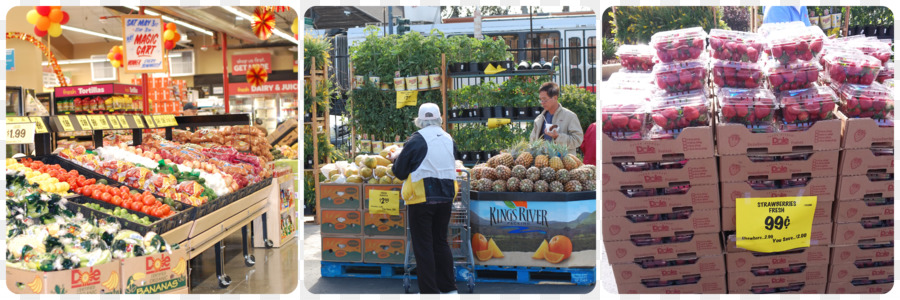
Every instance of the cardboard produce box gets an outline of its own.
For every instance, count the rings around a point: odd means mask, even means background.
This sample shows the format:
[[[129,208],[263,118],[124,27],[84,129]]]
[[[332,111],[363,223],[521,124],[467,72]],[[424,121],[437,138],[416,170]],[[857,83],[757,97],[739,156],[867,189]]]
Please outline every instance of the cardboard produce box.
[[[839,263],[830,265],[830,277],[831,282],[837,282],[850,281],[857,278],[882,279],[893,277],[894,273],[894,266],[892,265],[873,267],[864,266],[862,263],[858,264],[851,262],[849,263]]]
[[[363,233],[368,236],[372,236],[376,235],[383,236],[406,236],[406,213],[401,211],[399,215],[377,214],[371,214],[367,209],[363,215]]]
[[[842,282],[829,282],[827,292],[829,294],[884,294],[892,290],[893,282],[878,283],[866,285],[854,285],[850,280]]]
[[[894,248],[891,242],[873,243],[866,242],[868,243],[861,243],[856,245],[838,246],[831,249],[832,261],[851,263],[858,261],[871,261],[875,262],[882,261],[893,261],[894,257]]]
[[[700,273],[683,276],[677,279],[666,280],[666,281],[673,282],[686,279],[691,280],[691,283],[678,285],[668,285],[664,282],[655,284],[643,283],[639,281],[626,283],[621,283],[617,282],[619,294],[722,294],[726,293],[726,286],[725,277],[718,274],[698,274]]]
[[[402,264],[404,260],[406,248],[405,238],[372,238],[368,237],[364,239],[364,249],[363,262],[370,263],[385,263]]]
[[[820,285],[825,285],[828,281],[828,264],[818,264],[801,263],[782,268],[763,267],[755,270],[738,272],[728,272],[728,287],[732,290],[745,290],[755,286],[771,284],[781,284],[795,282],[803,282],[807,284]],[[778,272],[788,272],[777,274],[773,273],[780,269]]]
[[[782,159],[790,155],[809,155],[807,159],[770,161],[761,161],[755,162],[747,155],[720,156],[719,172],[722,182],[746,181],[752,178],[773,180],[790,179],[798,175],[817,177],[837,177],[839,151],[834,151],[788,153],[755,156],[761,159]]]
[[[837,201],[841,201],[860,200],[864,198],[878,198],[876,197],[890,198],[894,197],[894,180],[888,180],[873,181],[866,174],[861,176],[843,176],[838,179]]]
[[[779,197],[802,196],[816,196],[818,201],[834,201],[836,197],[837,184],[837,177],[824,177],[818,178],[809,178],[805,186],[787,187],[771,189],[755,189],[748,181],[728,182],[721,183],[722,207],[736,207],[736,198],[758,198]]]
[[[810,246],[827,246],[832,244],[832,234],[834,225],[831,221],[827,223],[817,224],[812,224],[810,231]],[[736,247],[736,237],[733,231],[729,232],[725,232],[724,236],[725,240],[725,249],[726,253],[742,252],[748,250]]]
[[[626,240],[635,235],[650,234],[668,236],[674,236],[679,232],[691,231],[696,234],[721,232],[719,209],[697,210],[678,210],[671,208],[648,209],[646,213],[634,214],[629,216],[607,217],[602,218],[603,235],[604,241]],[[657,218],[662,221],[644,221]],[[661,220],[668,217],[668,220]]]
[[[816,204],[815,213],[813,219],[813,224],[831,223],[832,221],[833,201],[817,201]],[[732,231],[736,230],[736,207],[722,207],[722,231]]]
[[[755,268],[761,267],[782,268],[797,264],[818,265],[828,265],[830,261],[830,250],[828,246],[822,245],[796,249],[787,251],[768,253],[746,251],[734,252],[725,254],[726,265],[729,273],[734,272],[748,272]]]
[[[720,203],[718,185],[712,184],[705,185],[689,185],[681,187],[678,189],[667,189],[675,193],[680,192],[680,188],[686,189],[684,194],[661,195],[642,197],[628,197],[627,191],[619,190],[602,192],[603,217],[625,216],[626,212],[640,210],[681,207],[690,206],[697,210],[714,209],[719,208]]]
[[[267,140],[270,144],[274,144],[278,142],[286,136],[286,134],[292,131],[296,132],[299,130],[297,121],[294,119],[287,119],[281,124],[271,133],[267,136]]]
[[[870,171],[878,170],[893,174],[894,172],[894,154],[877,154],[871,149],[850,149],[842,151],[841,165],[839,171],[839,176],[865,175]]]
[[[842,144],[842,148],[847,149],[866,149],[876,147],[894,147],[894,127],[880,127],[872,118],[850,118],[845,120],[844,132],[843,133],[844,138]]]
[[[320,201],[320,209],[324,210],[328,209],[361,210],[361,198],[362,184],[342,184],[324,183],[319,186],[321,190],[319,194],[321,198]]]
[[[615,164],[602,164],[601,168],[602,180],[602,191],[619,190],[625,187],[660,188],[669,187],[672,183],[698,185],[711,184],[718,184],[719,180],[718,171],[715,158],[702,158],[700,159],[688,159],[686,163],[682,166],[668,169],[661,169],[641,171],[625,171]]]
[[[121,259],[121,281],[124,285],[124,294],[152,294],[170,293],[187,294],[189,289],[188,281],[190,277],[188,271],[189,266],[187,249],[183,247],[168,253],[160,253],[149,256]]]
[[[641,265],[635,262],[619,264],[611,264],[616,281],[620,286],[624,284],[633,283],[639,283],[647,279],[659,279],[663,280],[678,279],[685,275],[696,274],[710,275],[720,274],[724,277],[726,270],[724,260],[722,255],[714,255],[716,256],[689,257],[681,259],[669,260],[657,260],[653,257],[647,257],[646,260],[656,260],[652,262],[644,261],[645,265]],[[661,267],[648,266],[654,263],[666,263],[671,264]]]
[[[890,219],[894,219],[894,207],[893,203],[886,202],[882,199],[870,199],[868,200],[862,200],[840,201],[835,203],[836,207],[836,212],[834,216],[835,223],[853,223],[858,222],[868,218],[876,218],[884,220]]]
[[[707,234],[695,234],[677,238],[669,236],[658,235],[650,238],[665,241],[662,243],[657,242],[647,243],[636,243],[636,240],[608,241],[604,242],[609,261],[613,264],[622,263],[633,263],[635,258],[648,257],[652,256],[656,259],[669,260],[678,258],[682,255],[692,254],[696,256],[708,256],[721,255],[723,251],[719,233],[709,233]]]
[[[24,270],[8,267],[6,269],[7,287],[11,292],[19,294],[121,294],[123,283],[120,278],[121,268],[119,260],[113,260],[104,264],[68,270],[45,272]]]
[[[635,161],[660,161],[672,156],[682,156],[688,159],[715,157],[715,150],[712,132],[712,127],[689,127],[682,130],[675,139],[655,140],[644,141],[628,140],[616,141],[605,134],[601,135],[603,140],[602,155],[602,163],[610,163],[618,159],[629,159]]]
[[[751,286],[744,288],[733,288],[729,286],[728,294],[825,294],[827,284],[823,283],[816,284],[812,283],[807,283],[801,280],[793,282],[776,284],[772,283],[763,285]]]
[[[716,127],[717,151],[719,155],[725,156],[746,154],[750,150],[764,150],[770,153],[782,153],[791,152],[799,148],[810,148],[814,151],[824,151],[837,150],[841,148],[841,132],[843,115],[837,112],[839,119],[819,121],[814,124],[808,129],[803,131],[764,133],[753,133],[743,124],[717,122]]]
[[[355,210],[321,210],[321,219],[320,230],[323,235],[362,235],[362,213]]]
[[[326,237],[322,236],[322,261],[345,262],[363,262],[362,253],[363,246],[362,244],[362,237]]]
[[[863,223],[859,222],[857,223],[841,223],[835,224],[834,228],[833,245],[855,245],[862,241],[886,242],[893,240],[894,234],[894,226],[880,227],[875,227],[865,228]],[[893,219],[880,219],[869,221],[870,222],[893,222]]]
[[[388,185],[382,184],[364,184],[363,187],[363,210],[368,210],[369,206],[370,192],[373,191],[387,190],[390,191],[401,191],[402,185],[396,185],[392,184]],[[405,210],[406,208],[405,201],[400,198],[399,210]]]

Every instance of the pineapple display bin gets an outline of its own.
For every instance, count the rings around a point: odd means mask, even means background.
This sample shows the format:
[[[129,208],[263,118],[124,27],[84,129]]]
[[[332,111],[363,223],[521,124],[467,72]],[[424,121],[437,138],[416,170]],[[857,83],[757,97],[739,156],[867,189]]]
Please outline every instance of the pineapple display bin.
[[[596,224],[597,220],[596,195],[595,191],[563,193],[477,192],[471,192],[470,215],[472,232],[471,243],[476,265],[562,268],[595,268],[597,259],[596,246]]]

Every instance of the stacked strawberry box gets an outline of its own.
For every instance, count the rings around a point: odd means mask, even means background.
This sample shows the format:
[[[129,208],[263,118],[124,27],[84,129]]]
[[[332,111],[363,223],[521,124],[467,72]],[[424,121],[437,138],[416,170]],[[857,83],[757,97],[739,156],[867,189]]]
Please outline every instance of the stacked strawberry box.
[[[834,213],[834,229],[832,255],[829,273],[828,293],[844,294],[885,293],[893,287],[893,236],[894,210],[893,181],[894,177],[893,112],[894,105],[892,90],[875,81],[886,61],[883,47],[879,47],[877,41],[853,40],[849,44],[862,50],[863,54],[845,51],[830,51],[824,58],[828,65],[827,72],[831,86],[840,97],[840,111],[847,116],[844,128],[841,160]]]
[[[653,77],[658,91],[645,90],[646,84],[624,85],[618,80],[605,94],[615,101],[604,101],[602,108],[603,137],[602,170],[603,242],[616,279],[619,293],[725,293],[725,265],[720,235],[718,172],[716,165],[711,121],[713,109],[704,91],[706,74],[705,64],[697,59],[704,55],[705,33],[699,28],[658,33],[651,40],[651,47],[655,52]]]

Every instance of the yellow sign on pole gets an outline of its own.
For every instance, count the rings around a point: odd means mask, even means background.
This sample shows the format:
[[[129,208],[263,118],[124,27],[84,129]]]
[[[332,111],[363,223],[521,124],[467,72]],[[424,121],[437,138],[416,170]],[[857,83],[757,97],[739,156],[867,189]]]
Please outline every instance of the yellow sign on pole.
[[[399,109],[405,106],[415,106],[417,103],[417,99],[418,91],[398,91],[396,101],[396,108]]]
[[[378,214],[399,215],[399,203],[400,195],[399,191],[374,190],[370,192],[369,210],[371,214]]]
[[[748,198],[736,198],[736,225],[737,247],[756,252],[779,252],[804,247],[809,247],[812,222],[814,218],[817,196],[802,196],[798,197]]]

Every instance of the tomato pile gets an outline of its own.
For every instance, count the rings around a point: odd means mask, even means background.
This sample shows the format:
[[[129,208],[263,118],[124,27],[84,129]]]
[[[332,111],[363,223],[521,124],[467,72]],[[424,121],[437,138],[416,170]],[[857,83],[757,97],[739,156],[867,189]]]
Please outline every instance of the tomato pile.
[[[118,187],[118,188],[102,184],[94,184],[74,189],[76,193],[98,200],[131,210],[141,212],[145,214],[159,218],[164,218],[175,213],[169,206],[158,201],[150,192],[146,191],[142,194],[125,186]]]

